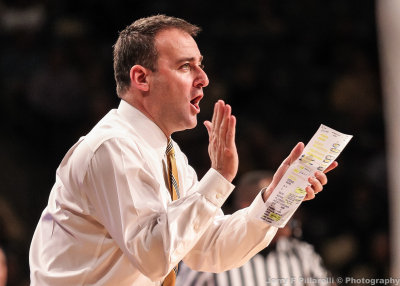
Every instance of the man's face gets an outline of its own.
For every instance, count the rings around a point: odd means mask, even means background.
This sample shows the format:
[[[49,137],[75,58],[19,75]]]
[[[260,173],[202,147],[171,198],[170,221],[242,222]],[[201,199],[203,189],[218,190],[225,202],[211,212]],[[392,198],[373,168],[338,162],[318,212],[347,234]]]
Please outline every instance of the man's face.
[[[159,32],[156,36],[155,43],[158,52],[157,71],[151,73],[149,87],[149,107],[152,111],[153,119],[156,123],[164,132],[168,136],[174,132],[196,127],[197,121],[197,114],[200,112],[199,103],[203,95],[203,87],[207,86],[209,82],[207,76],[201,67],[202,57],[195,41],[190,35],[183,31],[176,29],[170,29]]]

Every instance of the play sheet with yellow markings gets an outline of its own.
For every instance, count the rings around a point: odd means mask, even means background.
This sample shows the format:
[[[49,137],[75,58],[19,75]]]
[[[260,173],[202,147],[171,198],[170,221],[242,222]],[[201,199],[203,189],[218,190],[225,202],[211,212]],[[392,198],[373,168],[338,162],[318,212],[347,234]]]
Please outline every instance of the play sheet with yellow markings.
[[[261,219],[277,227],[284,227],[303,200],[306,194],[305,188],[309,185],[308,178],[313,175],[317,170],[324,171],[339,155],[353,136],[344,134],[326,126],[321,124],[319,128],[305,148],[301,156],[288,169],[266,202],[264,212],[260,215]]]

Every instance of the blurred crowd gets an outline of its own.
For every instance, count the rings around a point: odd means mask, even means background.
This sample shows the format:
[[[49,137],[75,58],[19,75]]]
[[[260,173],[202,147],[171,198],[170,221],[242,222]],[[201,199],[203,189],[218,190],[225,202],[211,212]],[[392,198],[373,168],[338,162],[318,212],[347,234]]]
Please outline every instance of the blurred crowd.
[[[318,198],[302,205],[303,237],[321,253],[328,269],[336,276],[371,277],[388,277],[389,260],[388,237],[388,212],[385,153],[385,137],[379,75],[374,1],[367,0],[295,1],[252,0],[248,1],[202,1],[194,5],[188,1],[134,1],[0,0],[0,159],[0,246],[4,250],[8,268],[8,285],[29,285],[28,251],[30,240],[55,178],[55,170],[69,147],[84,134],[110,109],[118,105],[112,69],[112,48],[119,31],[139,17],[160,13],[181,17],[202,27],[203,31],[197,39],[210,81],[201,104],[200,125],[192,131],[174,135],[201,178],[210,165],[207,153],[207,133],[201,122],[211,117],[213,104],[219,97],[231,104],[238,121],[237,140],[240,162],[238,177],[252,169],[276,169],[298,140],[307,143],[321,123],[354,137],[339,159],[340,167],[329,175],[329,184]],[[231,200],[224,206],[229,213]]]

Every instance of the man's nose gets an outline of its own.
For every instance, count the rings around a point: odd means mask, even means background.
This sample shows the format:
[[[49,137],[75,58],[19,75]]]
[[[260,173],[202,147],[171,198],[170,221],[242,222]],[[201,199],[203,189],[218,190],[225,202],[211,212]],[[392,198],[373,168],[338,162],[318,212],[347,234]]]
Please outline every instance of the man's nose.
[[[200,87],[204,87],[208,86],[209,82],[209,80],[207,75],[204,70],[199,67],[198,69],[198,73],[194,82],[194,86],[200,88]]]

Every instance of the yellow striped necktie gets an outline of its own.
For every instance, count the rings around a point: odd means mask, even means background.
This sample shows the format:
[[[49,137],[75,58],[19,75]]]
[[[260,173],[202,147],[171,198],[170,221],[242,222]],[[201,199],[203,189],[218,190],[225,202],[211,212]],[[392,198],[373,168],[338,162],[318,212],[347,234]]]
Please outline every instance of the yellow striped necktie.
[[[176,200],[180,197],[179,186],[179,182],[177,169],[176,165],[175,154],[172,141],[169,137],[166,151],[168,168],[168,177],[169,189],[172,200]]]
[[[166,151],[168,170],[168,185],[170,193],[172,200],[179,199],[180,195],[179,190],[179,182],[177,169],[176,165],[175,154],[173,147],[172,139],[169,137]],[[178,264],[170,272],[166,277],[162,285],[165,286],[174,286],[175,284],[176,277],[178,270]]]

